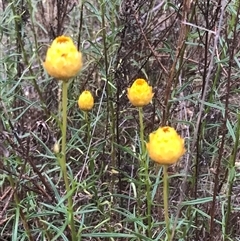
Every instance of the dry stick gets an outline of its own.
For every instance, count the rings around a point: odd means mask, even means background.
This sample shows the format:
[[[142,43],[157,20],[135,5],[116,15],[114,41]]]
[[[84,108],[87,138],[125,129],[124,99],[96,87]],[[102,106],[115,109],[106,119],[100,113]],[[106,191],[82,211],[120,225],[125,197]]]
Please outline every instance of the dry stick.
[[[151,45],[148,40],[146,36],[140,23],[139,22],[138,18],[137,18],[135,14],[135,18],[137,22],[142,34],[144,38],[144,39],[148,45],[148,46],[150,49],[153,55],[157,61],[159,65],[165,73],[165,74],[169,73],[167,71],[160,61],[158,55],[157,57],[157,53],[156,53]]]
[[[200,125],[202,112],[203,112],[204,103],[206,96],[207,89],[211,74],[212,68],[213,70],[214,58],[215,52],[217,48],[218,41],[220,34],[222,24],[224,13],[224,12],[227,2],[225,1],[224,0],[221,9],[221,11],[218,28],[216,32],[216,35],[214,41],[214,45],[211,57],[210,65],[209,66],[209,70],[207,74],[206,81],[206,83],[201,101],[200,111],[199,116],[197,122],[197,127],[194,137],[195,137],[194,140],[197,138],[196,133],[198,133],[198,129]],[[216,194],[218,183],[216,182],[218,178],[218,174],[220,166],[220,163],[221,157],[219,157],[216,170],[215,181],[213,198],[211,210],[210,232],[210,241],[211,239],[212,231],[214,228],[214,218],[215,208],[216,198]],[[220,149],[221,150],[223,150],[224,140],[223,138]],[[225,116],[224,125],[226,128],[226,119],[227,117],[225,112]],[[190,152],[193,152],[194,145],[192,145],[192,151]],[[223,137],[224,138],[225,134],[225,132],[224,130]]]
[[[211,56],[208,73],[207,74],[206,78],[206,82],[202,97],[200,101],[200,108],[195,130],[193,140],[191,147],[190,153],[194,153],[193,152],[195,148],[197,137],[197,135],[201,121],[202,114],[204,109],[206,96],[207,91],[207,87],[208,87],[214,62],[215,51],[217,48],[218,41],[221,29],[222,22],[223,20],[224,10],[226,6],[226,2],[225,0],[223,6],[222,4],[221,13],[217,30],[215,33],[215,36],[213,50]],[[185,192],[187,180],[189,169],[190,160],[188,158],[188,160],[185,167],[184,173],[186,174],[182,183],[182,186],[183,192],[181,192],[179,204],[181,204],[183,200],[183,196]],[[178,204],[177,212],[174,224],[174,227],[176,227],[177,222],[182,206]],[[215,203],[216,198],[214,198],[213,203],[212,209],[216,208],[215,207],[214,203]],[[172,233],[172,240],[174,236],[174,233]],[[172,229],[175,230],[175,229],[176,228]]]
[[[192,186],[191,195],[195,199],[197,199],[198,188],[199,168],[199,152],[200,147],[198,143],[200,142],[201,135],[200,133],[202,129],[203,131],[204,126],[201,122],[198,129],[198,133],[196,143],[197,143],[196,148],[196,156],[194,162],[195,167],[194,168],[193,173],[193,177],[192,182],[193,182]],[[202,75],[202,85],[203,87],[201,91],[201,98],[203,93],[205,85],[206,77],[208,69],[208,58],[210,33],[206,30],[204,36],[205,41],[204,50],[204,63],[203,65],[204,67]],[[205,6],[206,11],[205,9],[204,15],[206,20],[206,29],[209,29],[210,24],[209,23],[209,10],[210,0],[207,0]],[[197,212],[194,219],[195,226],[199,227],[198,226],[198,224],[199,216]],[[195,236],[196,239],[198,239],[199,231],[200,230],[196,229]],[[199,36],[201,34],[198,28]],[[207,113],[207,111],[204,112]],[[215,26],[215,21],[214,24]]]
[[[5,204],[3,208],[0,213],[0,219],[2,219],[3,215],[8,207],[9,207],[9,204],[12,198],[15,191],[15,189],[11,187],[8,187],[7,191],[4,193],[0,199],[1,203],[4,200]],[[8,195],[7,200],[5,200],[3,199]],[[2,225],[1,221],[0,224],[1,225]],[[10,191],[10,195],[9,193]]]
[[[79,27],[78,42],[77,48],[79,51],[80,47],[82,33],[83,23],[83,7],[84,5],[82,1],[81,0],[80,12],[79,10],[80,14],[79,12],[80,16]]]
[[[227,121],[227,117],[228,111],[227,113],[228,108],[230,88],[231,74],[231,69],[233,61],[234,55],[234,46],[236,46],[237,36],[237,24],[239,20],[240,6],[240,1],[238,1],[237,12],[235,20],[234,28],[233,33],[233,41],[231,45],[231,49],[229,61],[228,75],[227,90],[226,100],[225,109],[225,117]],[[230,182],[229,181],[228,195],[227,208],[225,218],[226,234],[228,235],[229,230],[229,226],[228,224],[230,216],[231,210],[231,197],[233,186],[234,178],[233,176]],[[240,116],[238,112],[238,120],[236,132],[236,139],[231,160],[232,158],[232,163],[229,164],[232,165],[232,168],[235,168],[235,166],[237,151],[239,144],[239,130]],[[220,189],[223,184],[223,180],[219,186],[217,192],[218,194],[220,191]],[[224,180],[227,176],[227,174],[228,170],[226,170],[225,176]],[[224,235],[224,239],[225,241],[225,237]]]
[[[187,30],[186,25],[181,24],[183,25],[181,25],[180,33],[177,46],[176,55],[170,71],[170,75],[167,81],[167,85],[165,93],[164,107],[163,110],[163,118],[162,125],[166,125],[168,115],[169,111],[169,107],[168,102],[170,96],[172,84],[173,80],[175,76],[175,72],[176,66],[178,62],[178,59],[183,49],[185,49],[184,47],[187,34]],[[184,19],[188,18],[187,17],[187,10],[183,13],[185,14]]]

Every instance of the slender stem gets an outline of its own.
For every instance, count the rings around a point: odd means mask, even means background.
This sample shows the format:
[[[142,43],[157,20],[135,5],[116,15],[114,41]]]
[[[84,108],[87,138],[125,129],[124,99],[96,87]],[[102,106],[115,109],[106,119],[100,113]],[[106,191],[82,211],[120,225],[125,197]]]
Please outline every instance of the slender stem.
[[[90,147],[91,135],[90,126],[89,113],[86,111],[84,111],[84,116],[86,127],[86,133],[87,145],[89,148],[88,156],[90,161],[90,168],[92,175],[94,172],[94,160],[95,159],[91,158],[91,145]]]
[[[73,202],[72,198],[73,194],[69,185],[68,174],[67,176],[66,156],[66,143],[67,123],[67,109],[68,95],[67,97],[68,84],[65,80],[62,83],[62,154],[60,162],[61,169],[65,184],[68,196],[68,212],[70,223],[71,231],[72,241],[76,241],[77,240],[75,227],[74,220],[73,206]]]
[[[149,238],[153,237],[152,236],[152,231],[151,233],[152,227],[151,210],[152,205],[151,194],[151,182],[149,176],[149,167],[147,159],[145,162],[145,182],[147,194],[146,193],[147,201],[147,222],[148,226],[147,233]]]
[[[141,160],[140,166],[141,164],[141,169],[145,170],[144,180],[146,189],[146,194],[147,200],[146,198],[147,206],[147,234],[150,239],[152,235],[151,231],[152,227],[151,223],[152,219],[151,218],[151,208],[152,204],[151,195],[151,182],[149,176],[149,163],[147,159],[146,158],[146,151],[144,139],[144,134],[143,115],[143,111],[142,107],[139,107],[139,114],[140,132],[141,151],[140,154],[141,158],[140,162]]]
[[[167,232],[167,240],[170,240],[171,239],[170,230],[169,220],[168,209],[168,173],[167,171],[168,167],[167,165],[163,165],[163,181],[164,185],[163,189],[164,203],[164,213],[166,226]]]
[[[63,81],[62,84],[62,149],[61,166],[62,170],[65,184],[67,189],[69,188],[69,184],[67,175],[66,160],[66,141],[67,123],[67,88],[68,90],[67,82]]]
[[[89,144],[91,136],[90,135],[90,125],[89,116],[87,111],[84,111],[84,117],[85,121],[87,128],[86,126],[86,130],[87,134],[86,132],[87,136],[87,144]]]
[[[143,112],[142,107],[137,108],[139,109],[139,114],[140,130],[140,134],[141,146],[141,150],[142,158],[145,153],[144,135],[144,131],[143,118]]]

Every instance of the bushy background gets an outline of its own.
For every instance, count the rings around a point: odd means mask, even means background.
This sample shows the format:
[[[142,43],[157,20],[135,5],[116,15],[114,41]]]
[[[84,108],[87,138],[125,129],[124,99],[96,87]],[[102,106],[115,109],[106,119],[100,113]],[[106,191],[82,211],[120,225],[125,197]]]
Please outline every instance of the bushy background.
[[[0,4],[0,234],[0,240],[71,240],[67,219],[66,196],[58,162],[52,148],[61,138],[60,125],[61,83],[48,76],[42,66],[48,46],[55,37],[64,34],[72,37],[84,57],[84,67],[79,75],[69,83],[68,106],[67,158],[69,177],[74,188],[74,208],[79,240],[165,240],[165,231],[162,192],[162,168],[151,162],[149,173],[152,184],[152,235],[148,238],[146,223],[145,187],[141,178],[138,156],[140,146],[138,112],[129,102],[126,95],[126,90],[136,78],[145,78],[153,86],[154,98],[152,103],[144,108],[145,138],[160,126],[167,125],[174,126],[185,140],[187,153],[176,165],[169,167],[169,214],[175,235],[173,240],[240,240],[239,182],[240,178],[238,169],[240,165],[238,149],[239,133],[239,56],[240,52],[239,37],[239,18],[240,0],[208,0],[204,1],[132,0],[2,0]],[[95,106],[89,116],[91,137],[89,141],[84,114],[77,108],[78,95],[87,88],[94,94]]]

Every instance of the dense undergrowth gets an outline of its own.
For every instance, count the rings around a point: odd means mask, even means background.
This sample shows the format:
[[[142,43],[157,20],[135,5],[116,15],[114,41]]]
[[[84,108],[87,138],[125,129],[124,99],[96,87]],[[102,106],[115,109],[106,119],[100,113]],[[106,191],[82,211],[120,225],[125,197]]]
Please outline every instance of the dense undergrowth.
[[[72,227],[69,222],[67,201],[70,195],[73,199],[74,223],[78,240],[196,240],[240,240],[239,180],[240,176],[238,168],[240,164],[238,149],[240,120],[239,109],[240,64],[239,23],[240,0],[208,0],[204,1],[116,0],[50,0],[1,0],[0,17],[0,240],[72,240]],[[144,138],[147,142],[149,134],[161,126],[173,126],[185,140],[186,153],[178,163],[168,168],[169,184],[169,210],[171,238],[168,237],[164,219],[163,196],[163,168],[144,156],[148,168],[139,161],[141,150],[140,126],[137,109],[131,105],[127,97],[127,89],[137,77],[147,79],[153,88],[154,96],[152,103],[143,108]],[[83,55],[84,65],[79,75],[70,82],[68,87],[67,136],[67,168],[70,191],[66,190],[56,152],[61,142],[61,82],[49,77],[42,65],[48,47],[54,38],[63,34],[71,37]],[[80,93],[86,89],[93,93],[95,102],[93,110],[86,115],[78,108],[77,101]],[[150,183],[150,193],[145,189]],[[152,205],[149,214],[148,202]]]

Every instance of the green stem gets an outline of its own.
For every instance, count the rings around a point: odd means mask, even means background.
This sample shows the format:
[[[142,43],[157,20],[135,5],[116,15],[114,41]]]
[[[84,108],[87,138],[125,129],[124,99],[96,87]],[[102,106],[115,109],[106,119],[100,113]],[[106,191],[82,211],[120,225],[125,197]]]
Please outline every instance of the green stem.
[[[90,169],[92,174],[94,174],[94,161],[92,157],[91,159],[91,146],[89,146],[90,144],[91,135],[90,126],[89,113],[86,111],[84,111],[84,116],[86,127],[86,133],[87,145],[89,148],[88,154],[90,162]]]
[[[67,106],[68,98],[67,94],[68,88],[68,84],[65,80],[62,83],[62,154],[60,162],[61,169],[65,184],[68,196],[68,212],[70,223],[71,231],[72,241],[76,241],[77,240],[75,227],[74,220],[73,203],[73,199],[72,201],[73,194],[69,185],[68,175],[67,174],[66,155],[66,143],[67,123]]]
[[[141,159],[141,164],[140,162],[141,168],[141,170],[145,170],[144,180],[146,189],[147,211],[147,234],[150,239],[152,237],[151,228],[152,227],[151,212],[152,203],[151,196],[151,182],[149,176],[149,163],[147,159],[146,158],[146,151],[144,139],[144,134],[143,115],[143,111],[142,107],[139,107],[139,114],[140,132],[141,151],[140,153]]]
[[[87,126],[86,131],[87,131],[86,135],[87,133],[87,143],[89,146],[90,140],[90,136],[91,138],[90,133],[90,123],[88,113],[87,111],[84,111],[84,116],[85,122]]]
[[[151,210],[152,205],[151,194],[151,182],[149,176],[149,167],[147,159],[145,162],[145,182],[147,194],[146,193],[147,201],[147,215],[148,231],[147,229],[148,237],[151,238],[152,236],[152,231],[151,233],[152,227]]]
[[[168,207],[168,173],[167,171],[168,167],[167,165],[163,165],[163,182],[164,184],[163,188],[164,204],[164,213],[166,226],[167,232],[167,240],[171,241],[170,228],[169,222]]]
[[[144,132],[143,117],[143,111],[142,107],[137,108],[139,109],[139,116],[140,128],[140,132],[141,148],[141,153],[142,157],[143,157],[143,156],[145,153],[145,149],[144,136]],[[143,158],[140,159],[144,160],[143,159]]]

